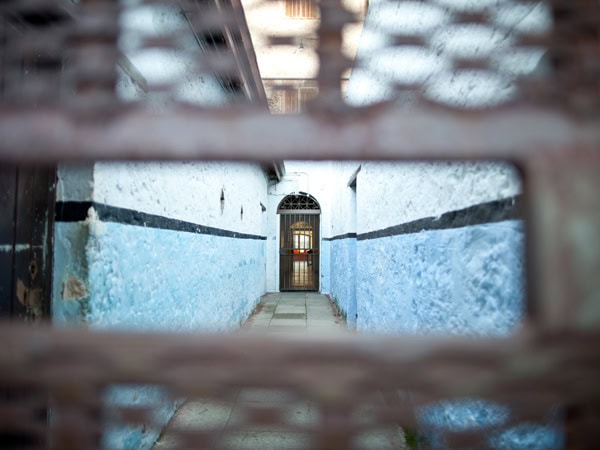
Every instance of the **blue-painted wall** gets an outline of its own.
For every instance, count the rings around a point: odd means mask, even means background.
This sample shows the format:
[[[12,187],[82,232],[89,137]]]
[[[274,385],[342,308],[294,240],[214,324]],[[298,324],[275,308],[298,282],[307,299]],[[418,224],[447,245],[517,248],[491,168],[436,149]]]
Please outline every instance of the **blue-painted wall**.
[[[525,260],[525,232],[520,210],[521,184],[514,168],[504,164],[456,163],[380,163],[363,161],[354,186],[347,186],[359,163],[329,164],[330,175],[324,181],[312,162],[296,168],[313,188],[327,182],[329,197],[322,196],[323,217],[321,253],[321,291],[330,295],[347,317],[351,328],[357,313],[356,328],[360,332],[486,336],[507,336],[518,330],[526,311]],[[495,448],[520,449],[547,449],[562,448],[563,439],[559,415],[549,410],[546,419],[536,423],[509,425],[511,411],[507,406],[470,398],[439,402],[417,410],[421,430],[433,445],[443,449],[447,429],[486,428],[489,445]]]
[[[79,166],[60,165],[59,169],[54,254],[53,320],[55,324],[85,326],[96,329],[183,331],[224,331],[236,329],[244,322],[266,290],[266,259],[263,203],[267,205],[267,177],[261,165],[211,162],[97,162]],[[120,42],[123,57],[117,69],[117,94],[123,102],[137,102],[162,114],[177,101],[201,106],[226,104],[240,99],[226,89],[216,75],[198,72],[194,54],[203,51],[178,3],[171,5],[129,5],[122,11],[120,23],[123,31]],[[158,386],[111,386],[106,394],[107,404],[154,404],[156,424],[166,424],[180,401],[166,396]],[[161,430],[139,427],[109,429],[103,437],[108,448],[144,450],[151,447]],[[162,38],[178,31],[177,48],[147,50],[137,47],[141,38]],[[153,85],[174,82],[172,91],[153,90]]]
[[[383,332],[459,334],[507,336],[520,324],[524,309],[524,235],[521,221],[506,221],[452,229],[429,231],[358,241],[358,274],[357,286],[359,330]]]
[[[445,334],[506,336],[515,330],[523,319],[525,306],[523,226],[519,220],[486,221],[475,218],[459,226],[439,227],[435,218],[470,207],[519,195],[521,188],[515,172],[500,164],[409,163],[404,166],[369,163],[363,163],[357,178],[357,207],[356,296],[358,307],[357,330],[368,332],[399,332],[415,334]],[[448,2],[441,8],[431,2],[392,2],[373,0],[369,5],[357,53],[360,63],[353,71],[345,93],[348,103],[362,105],[395,100],[404,108],[419,107],[412,95],[398,96],[395,82],[419,84],[429,101],[466,109],[484,108],[501,104],[516,95],[514,77],[493,77],[486,73],[462,73],[447,63],[458,54],[491,55],[499,65],[522,74],[535,71],[543,52],[532,52],[520,58],[507,58],[514,34],[521,32],[542,33],[550,28],[551,16],[545,2],[533,2],[522,9],[516,8],[508,1],[457,0]],[[428,427],[429,437],[437,434],[431,430],[456,429],[483,426],[487,420],[499,425],[506,419],[503,407],[465,398],[463,402],[440,403],[422,413],[422,425]],[[555,448],[560,445],[559,433],[552,432],[542,436],[534,429],[525,427],[516,433],[490,436],[496,448]],[[459,10],[484,11],[492,17],[483,34],[477,29],[445,26],[453,12]],[[428,41],[429,48],[415,50],[412,46],[389,48],[395,34],[423,35]],[[374,237],[372,233],[425,220],[431,226]],[[498,32],[507,24],[511,24],[507,33]]]
[[[331,290],[331,277],[332,273],[331,264],[331,241],[326,239],[322,239],[320,245],[321,252],[320,257],[320,292],[324,294],[330,294]]]
[[[55,271],[53,307],[54,323],[63,325],[74,324],[99,329],[181,331],[221,331],[237,329],[249,315],[265,291],[265,240],[260,236],[253,238],[240,238],[155,228],[102,221],[92,214],[86,220],[74,222],[57,222],[54,249]],[[155,417],[158,424],[166,424],[178,405],[177,399],[166,397],[163,390],[154,386],[140,386],[117,389],[116,385],[106,397],[108,403],[133,404],[145,403],[155,405]],[[123,449],[149,449],[160,434],[159,430],[140,427],[110,429],[104,436],[108,448]]]
[[[357,269],[356,260],[357,246],[356,237],[347,237],[343,238],[330,240],[331,287],[330,290],[332,297],[346,318],[349,327],[353,329],[356,325],[357,301]]]
[[[128,330],[194,331],[201,330],[221,331],[236,329],[248,316],[265,290],[265,252],[264,239],[240,239],[98,221],[95,225],[95,231],[89,234],[85,247],[88,297],[85,302],[61,300],[60,292],[55,292],[54,313],[56,321],[71,322],[79,319],[95,328],[118,328]],[[85,233],[88,226],[84,224],[58,223],[57,232],[61,239],[66,234]],[[72,256],[59,247],[55,259],[59,266]],[[67,273],[59,267],[56,273]]]

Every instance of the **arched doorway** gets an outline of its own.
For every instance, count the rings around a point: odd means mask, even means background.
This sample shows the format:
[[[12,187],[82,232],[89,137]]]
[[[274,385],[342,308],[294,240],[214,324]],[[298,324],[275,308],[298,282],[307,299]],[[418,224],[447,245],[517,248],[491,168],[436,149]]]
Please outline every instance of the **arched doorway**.
[[[280,291],[318,291],[319,285],[320,215],[320,206],[315,198],[305,193],[287,195],[279,204],[277,211],[280,216]]]

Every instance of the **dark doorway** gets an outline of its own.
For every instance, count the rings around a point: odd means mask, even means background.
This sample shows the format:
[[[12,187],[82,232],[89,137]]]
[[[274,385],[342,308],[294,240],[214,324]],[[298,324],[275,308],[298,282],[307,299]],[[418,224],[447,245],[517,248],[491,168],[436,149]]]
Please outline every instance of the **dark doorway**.
[[[31,322],[36,322],[50,316],[51,281],[52,273],[52,251],[54,216],[56,170],[52,168],[21,168],[0,166],[0,243],[0,318]]]
[[[280,291],[318,291],[319,287],[320,237],[320,207],[316,199],[305,193],[287,195],[280,203],[277,211],[280,216]]]

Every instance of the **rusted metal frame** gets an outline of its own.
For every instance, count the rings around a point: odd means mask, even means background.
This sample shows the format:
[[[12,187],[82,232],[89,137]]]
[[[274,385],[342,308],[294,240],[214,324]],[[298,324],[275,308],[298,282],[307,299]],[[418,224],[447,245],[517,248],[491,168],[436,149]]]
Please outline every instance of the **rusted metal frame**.
[[[403,111],[381,108],[377,110],[349,113],[345,119],[335,118],[328,120],[318,115],[273,116],[262,110],[233,109],[209,111],[184,107],[160,114],[138,107],[125,107],[111,118],[97,118],[92,121],[86,121],[61,108],[18,109],[5,107],[0,109],[0,161],[25,163],[82,160],[176,160],[187,159],[268,161],[290,159],[339,160],[370,159],[385,160],[472,159],[498,159],[525,161],[572,148],[592,150],[600,146],[600,128],[595,120],[584,121],[555,111],[533,108],[517,108],[479,114],[458,114],[447,111]]]
[[[120,31],[119,22],[119,16],[120,12],[118,2],[111,0],[81,0],[76,6],[77,15],[73,23],[72,33],[68,49],[71,60],[67,68],[71,73],[71,82],[76,95],[68,98],[69,106],[73,108],[78,115],[112,114],[117,104],[116,86],[117,82],[117,66],[120,56],[118,41]]]
[[[352,14],[346,10],[340,0],[322,0],[319,2],[320,20],[317,35],[318,43],[316,51],[319,67],[317,75],[318,95],[307,104],[308,108],[328,110],[332,114],[344,108],[342,97],[342,82],[344,72],[352,66],[352,62],[343,54],[342,50],[344,26],[356,20]]]
[[[507,339],[483,339],[438,337],[345,335],[271,337],[267,335],[231,334],[227,335],[97,332],[80,329],[55,329],[3,323],[0,329],[0,338],[5,344],[0,349],[0,385],[61,387],[68,383],[87,385],[110,382],[119,383],[163,384],[192,390],[199,385],[248,386],[268,380],[275,386],[299,387],[316,392],[324,385],[333,382],[344,384],[353,392],[363,386],[370,386],[375,390],[394,387],[441,398],[472,396],[491,398],[501,395],[517,400],[525,388],[537,387],[533,397],[584,399],[596,405],[600,400],[600,388],[596,382],[600,374],[596,349],[600,342],[600,333],[570,331],[530,333],[531,329]],[[69,367],[72,376],[67,380],[61,376],[61,367]],[[297,376],[293,375],[299,366],[306,368]],[[159,367],[165,370],[148,370]]]
[[[530,293],[534,317],[540,326],[556,329],[575,328],[596,330],[600,328],[600,244],[597,238],[600,227],[600,146],[590,150],[573,147],[562,152],[550,153],[529,161],[526,174],[528,205],[527,218],[529,249],[528,256],[528,269],[532,291]]]
[[[590,152],[575,148],[531,161],[528,167],[526,191],[528,195],[527,245],[529,250],[527,254],[528,296],[531,312],[530,319],[539,329],[566,330],[572,329],[596,331],[600,329],[600,244],[597,238],[600,228],[600,148]],[[600,410],[596,396],[569,398],[564,402],[567,449],[591,448],[598,438],[591,438],[591,434],[597,433]],[[580,379],[586,383],[589,375],[582,366]],[[599,364],[597,360],[588,364]]]
[[[598,141],[590,148],[575,142],[559,151],[528,161],[527,174],[530,191],[529,237],[531,249],[528,256],[531,260],[528,268],[529,278],[533,279],[531,296],[534,302],[532,306],[539,326],[556,329],[575,328],[596,330],[600,328],[600,244],[596,237],[600,231],[600,145]],[[552,35],[554,42],[548,46],[556,88],[561,89],[568,107],[578,113],[581,121],[587,116],[598,126],[598,101],[600,97],[597,80],[598,66],[594,63],[600,56],[600,3],[596,0],[550,1],[555,23]],[[568,42],[568,49],[564,46],[562,42]]]

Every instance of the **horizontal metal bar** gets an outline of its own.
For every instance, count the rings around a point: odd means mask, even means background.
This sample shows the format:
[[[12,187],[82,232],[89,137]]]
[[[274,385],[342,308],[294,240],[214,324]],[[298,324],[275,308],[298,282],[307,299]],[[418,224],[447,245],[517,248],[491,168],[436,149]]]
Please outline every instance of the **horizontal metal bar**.
[[[282,209],[277,211],[277,214],[288,215],[295,215],[299,214],[312,215],[318,215],[321,213],[321,209],[315,210],[304,209],[300,210],[288,210]]]
[[[339,392],[346,396],[366,388],[379,389],[395,387],[442,397],[467,396],[492,396],[535,390],[536,395],[556,395],[565,401],[599,399],[600,356],[597,351],[600,341],[599,333],[534,333],[532,329],[507,339],[482,339],[447,337],[340,335],[279,335],[275,338],[268,335],[241,333],[225,335],[124,333],[88,331],[84,329],[52,329],[48,327],[30,328],[24,325],[3,324],[0,328],[0,386],[41,386],[48,389],[93,383],[142,383],[175,385],[195,392],[203,386],[250,386],[267,381],[274,386],[286,386],[317,392],[328,386],[344,387]],[[68,371],[61,375],[61,367],[68,367]],[[155,370],[165,368],[178,368],[178,370]]]
[[[595,120],[587,121],[552,110],[520,107],[488,112],[459,113],[445,110],[403,111],[382,106],[354,111],[349,109],[340,115],[320,113],[291,116],[274,116],[258,109],[245,108],[221,110],[203,110],[182,107],[160,114],[138,107],[122,107],[110,117],[92,116],[85,120],[60,108],[19,109],[4,107],[0,109],[0,162],[34,163],[73,160],[203,159],[214,160],[230,160],[343,159],[506,159],[518,161],[537,157],[540,152],[559,152],[569,148],[596,149],[600,146],[600,128]]]

